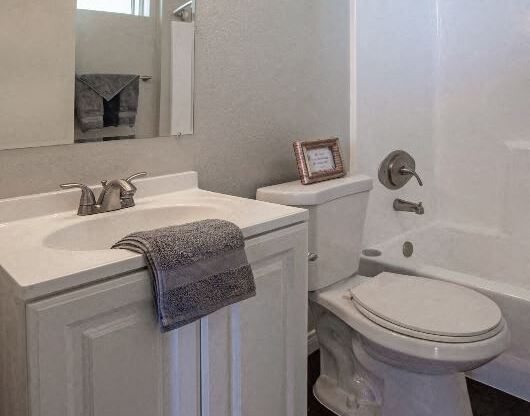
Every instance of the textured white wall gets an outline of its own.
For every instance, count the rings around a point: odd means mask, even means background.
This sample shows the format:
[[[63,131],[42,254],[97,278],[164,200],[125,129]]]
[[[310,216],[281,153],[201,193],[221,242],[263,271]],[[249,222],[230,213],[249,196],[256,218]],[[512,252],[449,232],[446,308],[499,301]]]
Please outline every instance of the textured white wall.
[[[365,245],[380,242],[409,229],[424,225],[434,220],[437,212],[433,161],[434,156],[433,129],[433,115],[435,104],[435,73],[434,58],[436,54],[436,9],[434,1],[405,0],[397,2],[393,0],[356,0],[356,76],[355,91],[356,101],[352,134],[355,143],[352,155],[354,171],[368,174],[374,178],[374,189],[371,193],[365,230]],[[387,154],[396,149],[406,150],[414,156],[418,171],[426,185],[421,189],[415,180],[411,180],[404,188],[394,191],[389,190],[382,186],[377,179],[378,166]],[[423,201],[426,215],[420,216],[411,213],[395,212],[392,205],[395,198],[403,198],[414,202]]]
[[[197,0],[195,135],[180,139],[166,138],[0,151],[0,198],[57,189],[57,184],[67,181],[97,183],[101,178],[122,176],[135,171],[146,170],[153,175],[192,169],[198,170],[201,186],[207,189],[250,197],[254,196],[256,187],[294,179],[297,175],[291,144],[295,138],[337,135],[343,138],[343,149],[348,163],[349,145],[349,0],[335,0],[332,8],[327,0],[314,0],[309,2],[272,0],[267,1],[255,0]],[[23,71],[25,65],[21,62],[18,69]],[[43,46],[36,42],[34,48]]]

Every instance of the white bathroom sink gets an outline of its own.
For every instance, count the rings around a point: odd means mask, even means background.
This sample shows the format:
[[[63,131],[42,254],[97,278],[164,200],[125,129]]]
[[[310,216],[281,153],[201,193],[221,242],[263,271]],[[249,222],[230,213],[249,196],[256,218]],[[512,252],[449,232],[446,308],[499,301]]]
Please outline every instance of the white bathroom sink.
[[[78,222],[61,228],[47,236],[44,240],[44,245],[51,248],[75,251],[104,250],[108,249],[121,238],[132,232],[154,229],[167,226],[187,223],[210,218],[226,218],[228,214],[228,209],[204,205],[177,205],[172,206],[149,208],[137,207],[79,218]]]
[[[307,220],[307,211],[300,209],[205,191],[197,187],[198,178],[195,172],[184,173],[138,179],[136,183],[138,188],[133,207],[110,212],[86,216],[78,216],[79,190],[75,189],[0,200],[0,292],[6,287],[16,292],[17,297],[27,300],[45,296],[114,276],[146,268],[145,256],[126,250],[111,250],[111,246],[129,233],[213,218],[228,220],[239,226],[246,239]],[[95,186],[94,190],[97,194],[102,187]]]

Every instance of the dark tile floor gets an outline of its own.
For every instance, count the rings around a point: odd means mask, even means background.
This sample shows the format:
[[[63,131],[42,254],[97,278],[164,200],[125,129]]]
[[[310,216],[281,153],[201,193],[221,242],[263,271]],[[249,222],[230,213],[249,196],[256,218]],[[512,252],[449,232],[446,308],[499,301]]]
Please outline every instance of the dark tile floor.
[[[474,416],[530,416],[530,403],[514,397],[485,385],[468,379],[468,387]],[[314,397],[312,391],[312,387],[318,377],[320,365],[319,353],[317,351],[309,356],[308,363],[308,416],[335,416],[334,414],[322,406]]]

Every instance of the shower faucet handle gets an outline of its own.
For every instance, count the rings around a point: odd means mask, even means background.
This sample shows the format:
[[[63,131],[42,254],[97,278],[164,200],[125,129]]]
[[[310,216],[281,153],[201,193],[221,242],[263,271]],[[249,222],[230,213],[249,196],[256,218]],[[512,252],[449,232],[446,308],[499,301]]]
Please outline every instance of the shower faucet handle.
[[[396,190],[401,188],[413,177],[415,177],[419,185],[423,187],[423,182],[422,180],[416,171],[416,164],[414,158],[408,153],[402,150],[396,150],[387,155],[387,157],[380,163],[378,174],[379,180],[387,189]]]
[[[400,168],[399,172],[403,175],[411,175],[415,177],[418,182],[419,186],[423,186],[423,183],[420,177],[416,171],[412,169],[410,169],[404,166],[405,167]]]

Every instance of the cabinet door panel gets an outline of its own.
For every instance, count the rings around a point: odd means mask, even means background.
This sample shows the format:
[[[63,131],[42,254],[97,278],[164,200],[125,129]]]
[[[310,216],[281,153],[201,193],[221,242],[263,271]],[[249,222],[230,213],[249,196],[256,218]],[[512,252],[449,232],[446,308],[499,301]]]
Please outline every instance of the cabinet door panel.
[[[160,333],[153,311],[150,277],[145,271],[39,302],[28,305],[28,344],[31,412],[31,416],[170,416],[200,415],[200,387],[199,324],[193,324],[165,335]]]
[[[226,308],[201,320],[202,381],[203,388],[202,402],[203,416],[297,416],[306,414],[307,273],[307,230],[304,224],[252,239],[247,242],[247,253],[252,266],[256,282],[257,296]]]

